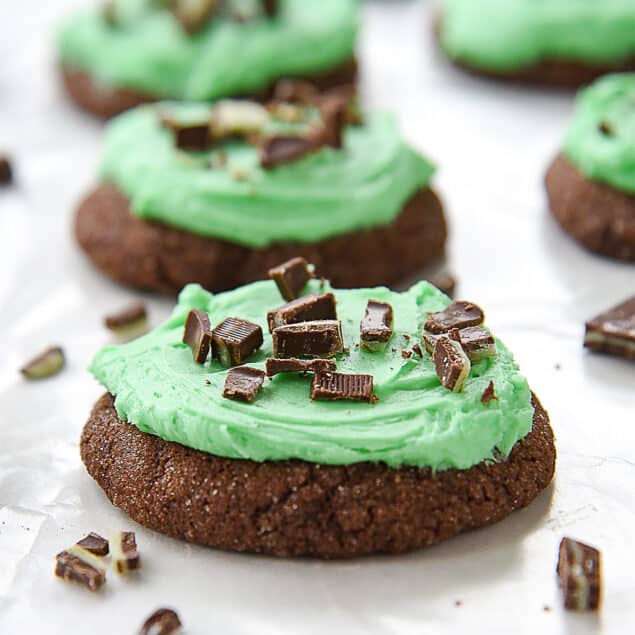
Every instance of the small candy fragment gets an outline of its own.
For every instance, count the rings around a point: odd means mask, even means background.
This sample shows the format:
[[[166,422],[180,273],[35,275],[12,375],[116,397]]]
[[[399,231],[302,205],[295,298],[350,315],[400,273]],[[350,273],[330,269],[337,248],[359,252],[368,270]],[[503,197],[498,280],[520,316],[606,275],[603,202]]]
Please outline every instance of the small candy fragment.
[[[601,580],[601,554],[597,549],[566,537],[560,542],[557,570],[560,586],[564,595],[564,607],[569,610],[596,610],[600,607],[602,589]]]
[[[366,307],[365,315],[360,324],[361,343],[361,347],[370,351],[379,351],[384,350],[393,333],[393,310],[390,304],[373,300],[369,300]]]
[[[248,321],[230,316],[213,329],[211,336],[213,357],[219,360],[222,365],[226,367],[236,366],[244,363],[263,343],[263,333],[260,326]]]
[[[6,156],[0,154],[0,187],[7,186],[11,184],[13,180],[13,173],[10,161]]]
[[[476,362],[486,358],[495,356],[497,352],[494,338],[489,331],[481,327],[468,327],[459,330],[458,333],[459,340],[471,362]]]
[[[265,375],[264,371],[254,368],[246,366],[240,366],[229,370],[226,376],[223,394],[223,397],[246,402],[252,403],[263,385]]]
[[[436,340],[433,355],[436,373],[442,385],[454,392],[460,392],[469,374],[471,366],[470,361],[459,342],[444,334]]]
[[[192,309],[187,316],[184,328],[183,343],[187,344],[192,350],[194,361],[199,364],[203,364],[206,360],[209,353],[211,342],[211,327],[208,314],[206,312],[196,309]]]
[[[268,277],[274,280],[283,298],[288,302],[297,298],[308,282],[313,276],[308,263],[304,258],[296,257],[268,270]]]
[[[141,560],[136,546],[135,532],[122,532],[116,532],[109,537],[109,542],[112,559],[112,565],[114,570],[121,575],[141,568]]]
[[[484,314],[481,308],[471,302],[461,301],[455,301],[442,311],[431,313],[424,325],[425,330],[435,334],[444,333],[453,328],[460,329],[471,326],[478,326],[484,322]]]
[[[139,631],[139,635],[172,635],[180,630],[182,625],[178,615],[174,610],[165,608],[160,608],[150,615],[144,623]]]
[[[96,556],[106,556],[109,552],[109,544],[107,540],[95,532],[91,532],[86,536],[75,544],[81,548],[91,553]]]
[[[496,395],[495,396],[494,382],[490,381],[488,385],[482,394],[481,399],[481,403],[485,404],[489,403],[493,399],[498,399]]]
[[[317,358],[330,358],[343,351],[343,342],[341,328],[341,323],[337,320],[322,320],[287,325],[278,327],[273,332],[273,344],[274,356],[280,358],[312,357]]]
[[[117,313],[108,315],[104,319],[105,326],[115,334],[119,339],[128,341],[146,333],[148,328],[147,311],[145,303],[141,301],[137,301]]]
[[[373,376],[365,374],[348,374],[324,371],[315,373],[312,381],[310,394],[311,400],[350,400],[371,402],[373,395]]]
[[[56,564],[54,572],[56,576],[70,582],[74,582],[83,586],[93,593],[98,590],[105,584],[105,568],[101,560],[87,551],[76,545],[70,549],[60,552],[56,557]]]
[[[308,138],[299,136],[289,137],[278,136],[269,138],[264,141],[261,147],[260,154],[260,165],[265,169],[271,169],[280,165],[292,162],[301,158],[310,153],[316,149],[314,141]]]
[[[289,324],[314,321],[319,320],[337,320],[336,303],[333,293],[326,293],[321,295],[311,294],[303,296],[269,312],[267,316],[268,321],[269,331],[272,332],[275,328]]]
[[[594,352],[605,353],[631,360],[635,360],[635,295],[620,304],[604,312],[587,322],[585,326],[584,347]]]
[[[57,346],[48,349],[34,358],[19,370],[25,377],[31,380],[37,380],[50,377],[58,373],[63,367],[65,363],[65,358],[64,353],[61,347]]]
[[[285,358],[281,359],[273,358],[266,359],[266,373],[267,377],[272,377],[279,373],[296,372],[307,372],[332,371],[336,371],[336,364],[335,360],[319,359],[304,360],[296,358]]]

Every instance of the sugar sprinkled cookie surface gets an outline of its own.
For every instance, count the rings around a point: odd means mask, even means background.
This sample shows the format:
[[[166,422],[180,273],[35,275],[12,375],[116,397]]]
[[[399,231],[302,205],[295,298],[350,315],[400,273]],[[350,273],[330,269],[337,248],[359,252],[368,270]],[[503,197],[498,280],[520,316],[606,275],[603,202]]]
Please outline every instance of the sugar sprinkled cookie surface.
[[[142,429],[165,439],[227,458],[247,458],[257,461],[296,458],[328,464],[381,461],[391,465],[467,468],[493,456],[495,448],[505,454],[530,431],[533,413],[529,388],[508,350],[497,341],[498,355],[474,363],[461,393],[454,393],[440,385],[431,357],[402,354],[420,341],[421,331],[429,313],[446,308],[450,300],[425,281],[400,294],[383,288],[334,291],[346,349],[337,358],[337,372],[373,375],[376,403],[310,400],[311,378],[283,373],[268,381],[252,404],[222,398],[227,372],[215,359],[202,366],[193,362],[191,349],[182,342],[185,319],[191,308],[207,311],[213,324],[233,315],[260,325],[265,335],[263,346],[248,361],[249,366],[264,370],[266,359],[272,356],[273,346],[267,323],[267,311],[282,303],[274,281],[265,281],[213,296],[194,284],[184,288],[172,317],[155,331],[127,345],[100,350],[90,367],[93,374],[115,396],[118,415]],[[394,313],[394,335],[384,352],[370,352],[359,347],[360,325],[369,299],[391,303]],[[493,380],[497,399],[483,405],[480,397]],[[306,291],[320,292],[319,281],[310,281]]]

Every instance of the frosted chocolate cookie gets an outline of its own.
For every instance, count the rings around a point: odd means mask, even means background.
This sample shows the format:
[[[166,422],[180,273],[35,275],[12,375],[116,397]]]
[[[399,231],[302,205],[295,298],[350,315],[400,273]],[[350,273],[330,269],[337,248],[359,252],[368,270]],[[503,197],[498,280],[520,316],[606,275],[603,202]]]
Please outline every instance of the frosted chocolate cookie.
[[[566,133],[563,147],[550,166],[546,176],[546,185],[551,211],[565,231],[589,250],[621,260],[635,261],[635,174],[633,167],[635,160],[635,73],[608,75],[580,93],[577,100],[576,110]]]
[[[354,49],[357,27],[357,7],[354,0],[131,0],[109,0],[102,5],[76,13],[61,28],[57,40],[63,80],[69,96],[82,108],[100,117],[110,117],[141,103],[168,98],[183,100],[206,101],[239,96],[266,97],[277,79],[293,77],[310,80],[323,89],[355,84],[356,75]]]
[[[426,281],[401,294],[383,287],[343,290],[310,279],[297,299],[285,304],[274,281],[261,281],[214,296],[195,284],[184,288],[171,318],[155,331],[130,343],[100,350],[89,369],[108,392],[94,406],[81,438],[81,454],[88,471],[112,502],[141,524],[171,536],[222,549],[286,556],[349,557],[379,552],[397,553],[438,543],[461,532],[488,525],[529,504],[552,480],[556,452],[547,414],[532,393],[507,348],[480,323],[474,326],[473,306],[456,305]],[[298,302],[311,308],[310,321],[298,322]],[[434,338],[432,356],[424,349],[423,335]],[[479,338],[490,342],[486,348],[472,345]],[[383,346],[366,346],[384,338]],[[285,320],[278,327],[271,317]]]
[[[441,48],[453,62],[475,73],[501,79],[562,86],[578,86],[589,83],[601,75],[618,71],[635,70],[635,5],[629,0],[604,0],[597,2],[585,0],[444,0],[437,27]]]
[[[381,113],[360,114],[342,93],[306,94],[308,86],[287,83],[279,89],[285,96],[263,105],[254,102],[222,100],[211,105],[164,103],[139,107],[112,120],[107,129],[99,184],[78,207],[75,229],[78,242],[97,267],[117,281],[135,287],[176,294],[186,283],[197,282],[215,292],[260,279],[270,266],[300,254],[339,286],[366,286],[395,283],[439,259],[445,251],[446,227],[442,206],[431,185],[434,166],[404,141],[392,116]]]

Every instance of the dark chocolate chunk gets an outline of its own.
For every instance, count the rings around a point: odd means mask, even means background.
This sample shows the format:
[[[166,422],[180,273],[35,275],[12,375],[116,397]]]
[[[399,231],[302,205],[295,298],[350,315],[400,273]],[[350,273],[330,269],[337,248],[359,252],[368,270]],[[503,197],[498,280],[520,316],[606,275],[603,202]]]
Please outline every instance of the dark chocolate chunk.
[[[494,388],[494,382],[490,381],[488,385],[482,394],[481,399],[481,403],[485,404],[489,403],[492,399],[497,399]]]
[[[0,155],[0,186],[6,186],[12,183],[13,178],[13,174],[11,164],[9,160],[6,156]]]
[[[105,584],[105,568],[98,558],[90,553],[76,546],[68,550],[60,552],[56,557],[55,575],[67,581],[78,583],[92,592],[99,590]]]
[[[635,361],[635,295],[622,303],[588,321],[585,326],[584,346],[592,351],[611,354]]]
[[[310,294],[299,298],[271,311],[267,315],[269,330],[271,333],[277,327],[291,324],[321,320],[337,320],[335,296],[331,293],[326,293],[320,295]]]
[[[560,586],[563,591],[565,608],[571,610],[596,610],[600,607],[601,595],[601,555],[597,549],[566,537],[560,542],[557,570]]]
[[[428,278],[430,283],[431,283],[444,293],[450,297],[453,297],[456,287],[456,280],[454,276],[447,272],[442,272]]]
[[[461,301],[455,301],[444,310],[430,314],[424,326],[427,331],[437,334],[446,332],[453,328],[460,329],[471,326],[477,326],[482,324],[484,320],[484,314],[481,308],[471,302]]]
[[[211,333],[213,357],[219,360],[222,365],[226,367],[236,366],[244,363],[263,343],[263,333],[260,326],[249,321],[234,317],[230,317],[221,322]]]
[[[109,544],[107,540],[95,532],[92,532],[76,543],[76,545],[97,556],[104,556],[109,554]]]
[[[273,100],[282,102],[308,104],[313,103],[319,95],[318,89],[311,83],[304,80],[292,79],[279,80],[274,87]]]
[[[324,371],[315,373],[312,382],[310,396],[312,400],[345,400],[366,401],[371,402],[373,395],[373,376],[364,374],[348,374]]]
[[[324,144],[334,148],[341,148],[343,144],[343,131],[346,124],[349,99],[345,97],[337,95],[333,95],[323,98],[320,102],[320,110],[324,125],[322,141]]]
[[[472,363],[488,357],[492,357],[496,355],[496,346],[494,338],[490,332],[484,328],[480,327],[469,327],[458,330],[458,338],[469,358]]]
[[[262,0],[264,13],[269,17],[275,17],[278,12],[278,0]]]
[[[139,635],[172,635],[178,631],[182,625],[178,615],[174,610],[165,608],[160,608],[150,615],[144,623],[139,631]]]
[[[36,380],[50,377],[61,371],[65,364],[65,356],[62,348],[58,346],[54,346],[49,348],[31,360],[19,370],[25,377],[31,380]]]
[[[277,166],[291,162],[303,157],[316,149],[315,142],[311,139],[299,136],[289,137],[272,137],[264,140],[260,152],[260,165],[265,169],[271,169]]]
[[[203,364],[206,360],[209,353],[211,341],[211,327],[208,314],[206,312],[196,309],[192,309],[187,316],[184,328],[183,343],[187,344],[192,350],[194,361],[199,364]]]
[[[599,124],[598,128],[601,133],[606,136],[613,136],[614,132],[612,127],[608,122],[604,121]]]
[[[137,301],[117,313],[108,315],[104,319],[104,325],[119,337],[128,340],[132,339],[146,332],[148,323],[147,320],[147,312],[145,303],[141,301]]]
[[[460,392],[469,374],[471,366],[470,362],[460,343],[447,335],[442,335],[436,339],[433,354],[433,359],[435,366],[436,373],[442,385],[454,392]]]
[[[265,372],[255,368],[244,366],[240,366],[229,370],[227,374],[224,386],[223,397],[250,403],[254,401],[264,382]]]
[[[306,360],[295,358],[284,358],[280,359],[274,358],[268,358],[266,361],[266,374],[269,378],[279,373],[294,372],[307,372],[332,371],[336,371],[336,364],[335,360],[321,359],[316,359]]]
[[[274,357],[285,358],[305,357],[324,358],[332,357],[343,351],[343,342],[340,322],[336,320],[322,320],[293,324],[277,327],[273,332],[273,343]]]
[[[175,146],[181,150],[190,151],[205,151],[210,149],[213,145],[214,141],[209,120],[189,124],[181,123],[173,119],[168,115],[161,116],[161,124],[173,132]]]
[[[268,270],[268,277],[274,280],[282,296],[287,302],[296,299],[304,288],[313,275],[306,260],[300,257],[296,257]]]
[[[383,350],[393,335],[393,310],[390,304],[373,300],[369,300],[366,307],[364,317],[360,323],[361,343],[362,348],[372,351]]]
[[[423,357],[423,353],[419,344],[414,344],[412,348],[413,353],[420,357]]]
[[[190,34],[194,34],[206,25],[212,15],[221,3],[221,0],[174,0],[172,10],[176,18],[186,32]]]
[[[135,533],[124,531],[112,534],[109,539],[109,544],[112,557],[112,562],[113,568],[118,574],[123,574],[133,570],[137,570],[141,568],[141,560],[137,548]]]

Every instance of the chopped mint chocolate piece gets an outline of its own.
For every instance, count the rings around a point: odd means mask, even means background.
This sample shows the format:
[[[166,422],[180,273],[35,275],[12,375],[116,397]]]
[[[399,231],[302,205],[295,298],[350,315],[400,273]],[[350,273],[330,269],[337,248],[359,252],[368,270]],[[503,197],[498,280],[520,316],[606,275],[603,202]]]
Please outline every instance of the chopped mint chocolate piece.
[[[332,371],[336,371],[336,364],[335,360],[323,359],[316,359],[306,360],[295,358],[268,358],[266,361],[266,375],[269,377],[275,376],[276,374],[290,372],[307,372]]]
[[[50,377],[61,371],[65,364],[65,358],[64,353],[61,347],[57,346],[48,349],[34,358],[19,370],[25,377],[31,380],[36,380]]]
[[[223,394],[223,397],[251,403],[255,398],[263,385],[265,375],[264,371],[255,368],[243,366],[230,369],[226,376]]]
[[[635,361],[635,295],[622,303],[588,321],[585,326],[584,346],[592,351],[610,354]]]
[[[360,323],[361,343],[362,348],[371,351],[379,351],[384,350],[393,333],[393,310],[390,304],[373,300],[369,300],[366,307],[364,317]]]
[[[89,552],[80,547],[74,546],[67,550],[58,553],[56,557],[55,575],[65,580],[79,584],[92,592],[98,591],[105,584],[105,568],[100,559]]]
[[[116,532],[109,537],[109,542],[112,559],[112,565],[114,570],[121,575],[141,568],[141,560],[137,548],[135,533],[133,532],[121,531],[123,532]]]
[[[150,615],[143,624],[139,631],[139,635],[172,635],[180,630],[182,625],[179,616],[174,610],[165,608],[160,608]]]
[[[458,337],[460,342],[468,356],[471,362],[476,362],[489,357],[496,355],[496,346],[494,338],[490,332],[484,328],[480,327],[468,327],[458,330]]]
[[[268,321],[269,331],[272,332],[275,328],[289,324],[314,321],[319,320],[337,320],[336,303],[335,298],[333,294],[329,292],[321,295],[311,294],[303,296],[269,312],[267,316]]]
[[[481,399],[481,403],[486,404],[492,400],[497,398],[495,394],[494,383],[493,381],[490,381],[488,385],[482,394]]]
[[[205,363],[209,353],[211,341],[211,336],[210,332],[211,328],[208,313],[197,309],[192,309],[187,316],[184,328],[183,343],[187,344],[192,350],[194,361],[199,364]]]
[[[600,606],[602,590],[601,579],[601,554],[597,549],[567,537],[560,542],[557,569],[557,573],[564,596],[564,607],[569,610],[597,610]]]
[[[275,328],[273,332],[273,344],[274,356],[280,358],[310,357],[319,358],[327,358],[332,357],[342,352],[343,348],[341,325],[338,320],[322,320],[285,325]]]
[[[461,301],[455,301],[442,311],[431,313],[424,325],[425,330],[435,334],[444,333],[454,328],[460,329],[471,326],[478,326],[482,324],[484,320],[484,314],[481,308],[471,302]]]
[[[470,361],[459,342],[447,335],[443,335],[437,338],[434,348],[433,357],[436,373],[442,385],[454,392],[460,392],[469,374],[471,366]]]
[[[371,402],[373,395],[373,376],[365,374],[348,374],[324,371],[315,373],[312,382],[310,396],[312,400],[350,400]]]
[[[97,556],[106,556],[109,552],[109,544],[107,540],[95,532],[92,532],[76,543],[77,546]]]
[[[147,332],[148,326],[146,304],[141,301],[137,301],[117,313],[111,314],[104,318],[104,322],[105,326],[121,339],[129,340]]]
[[[268,270],[268,277],[274,280],[282,296],[287,302],[296,299],[309,281],[313,276],[313,272],[310,270],[308,262],[303,258],[296,257]]]
[[[299,159],[310,153],[316,149],[316,143],[311,139],[301,136],[287,137],[280,136],[269,138],[265,140],[261,147],[260,154],[260,165],[265,169],[271,169],[283,164],[289,163]]]
[[[229,317],[222,322],[213,330],[211,335],[212,343],[213,357],[219,360],[222,365],[226,367],[236,366],[244,363],[263,343],[263,334],[260,326],[248,321],[233,317]]]

